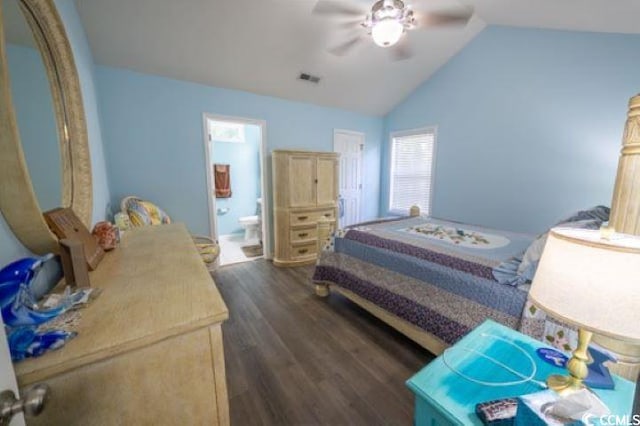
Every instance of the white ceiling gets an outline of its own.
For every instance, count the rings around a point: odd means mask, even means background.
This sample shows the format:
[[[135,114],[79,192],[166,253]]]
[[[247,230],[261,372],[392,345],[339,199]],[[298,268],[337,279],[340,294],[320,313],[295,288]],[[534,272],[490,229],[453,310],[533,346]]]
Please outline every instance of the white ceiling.
[[[359,45],[347,56],[337,57],[326,51],[364,29],[344,30],[339,24],[350,20],[311,14],[315,0],[76,0],[96,61],[101,64],[210,85],[236,89],[377,115],[384,115],[429,77],[489,24],[591,31],[640,33],[637,18],[640,14],[640,0],[460,0],[475,7],[476,14],[466,27],[410,31],[408,35],[414,55],[410,60],[395,62],[389,61],[389,51],[375,46],[369,39]],[[411,4],[417,12],[461,7],[457,0],[412,0]],[[316,86],[296,79],[301,71],[321,76],[322,81]],[[367,8],[374,0],[344,0],[345,4]]]

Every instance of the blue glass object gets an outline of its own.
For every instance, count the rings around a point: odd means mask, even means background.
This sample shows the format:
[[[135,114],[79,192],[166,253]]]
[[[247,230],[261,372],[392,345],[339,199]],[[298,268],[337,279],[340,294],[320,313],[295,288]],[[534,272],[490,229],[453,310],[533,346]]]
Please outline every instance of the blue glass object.
[[[76,336],[76,332],[68,332],[60,330],[54,330],[42,332],[37,332],[34,327],[19,327],[10,330],[8,337],[11,355],[13,361],[19,361],[27,357],[37,357],[49,350],[56,349],[64,345],[67,341]]]
[[[53,287],[59,278],[55,273],[56,268],[47,268],[55,272],[50,276],[38,279],[43,267],[57,261],[52,254],[37,258],[24,258],[9,264],[0,270],[0,311],[7,330],[7,334],[12,360],[17,361],[32,356],[38,356],[50,349],[58,349],[77,334],[60,330],[52,330],[41,332],[36,331],[38,326],[55,318],[67,310],[80,298],[85,294],[81,291],[67,296],[54,308],[48,309],[40,309],[37,304],[37,297],[42,296],[34,294],[34,283],[40,281],[38,288],[42,287],[44,281],[54,281],[45,285]]]
[[[29,287],[44,263],[40,259],[28,258],[12,263],[0,271],[0,309],[5,325],[10,327],[42,324],[56,317],[66,310],[71,304],[67,301],[54,309],[38,309],[36,300]]]

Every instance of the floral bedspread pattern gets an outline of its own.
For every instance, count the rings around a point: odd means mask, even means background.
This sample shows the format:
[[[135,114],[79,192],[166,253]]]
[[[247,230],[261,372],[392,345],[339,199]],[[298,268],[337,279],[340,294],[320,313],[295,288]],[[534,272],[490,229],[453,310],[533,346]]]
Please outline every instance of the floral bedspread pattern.
[[[371,222],[336,231],[321,252],[312,280],[338,285],[379,306],[393,314],[433,334],[446,343],[452,344],[485,320],[489,318],[564,350],[575,347],[575,331],[551,319],[527,301],[527,286],[516,287],[499,284],[492,275],[492,268],[504,260],[525,250],[532,240],[533,236],[488,229],[464,224],[421,217]],[[487,248],[491,244],[487,235],[504,243]]]
[[[501,247],[509,244],[509,240],[503,236],[465,229],[459,226],[455,227],[447,226],[439,224],[428,223],[423,225],[412,226],[402,230],[402,231],[423,236],[423,237],[448,242],[455,245],[478,248],[484,248],[488,249],[497,247]]]

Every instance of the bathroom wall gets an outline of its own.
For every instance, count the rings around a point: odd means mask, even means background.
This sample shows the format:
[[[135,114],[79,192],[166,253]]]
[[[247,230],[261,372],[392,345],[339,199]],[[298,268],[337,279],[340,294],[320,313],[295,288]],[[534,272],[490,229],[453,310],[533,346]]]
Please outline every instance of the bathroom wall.
[[[253,125],[244,125],[245,143],[236,143],[212,140],[211,164],[230,164],[231,198],[216,198],[218,235],[223,235],[243,232],[243,228],[237,223],[240,217],[256,215],[256,201],[261,196],[259,151],[261,134],[260,127]]]

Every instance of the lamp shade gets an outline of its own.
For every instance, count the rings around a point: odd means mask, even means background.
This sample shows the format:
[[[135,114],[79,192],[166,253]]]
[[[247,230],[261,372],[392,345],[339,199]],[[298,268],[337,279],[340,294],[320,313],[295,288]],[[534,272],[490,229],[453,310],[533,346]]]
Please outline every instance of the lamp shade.
[[[602,239],[600,231],[592,230],[556,228],[550,231],[529,295],[532,302],[556,318],[581,328],[614,338],[640,344],[640,238],[628,235],[615,234],[609,239]]]

